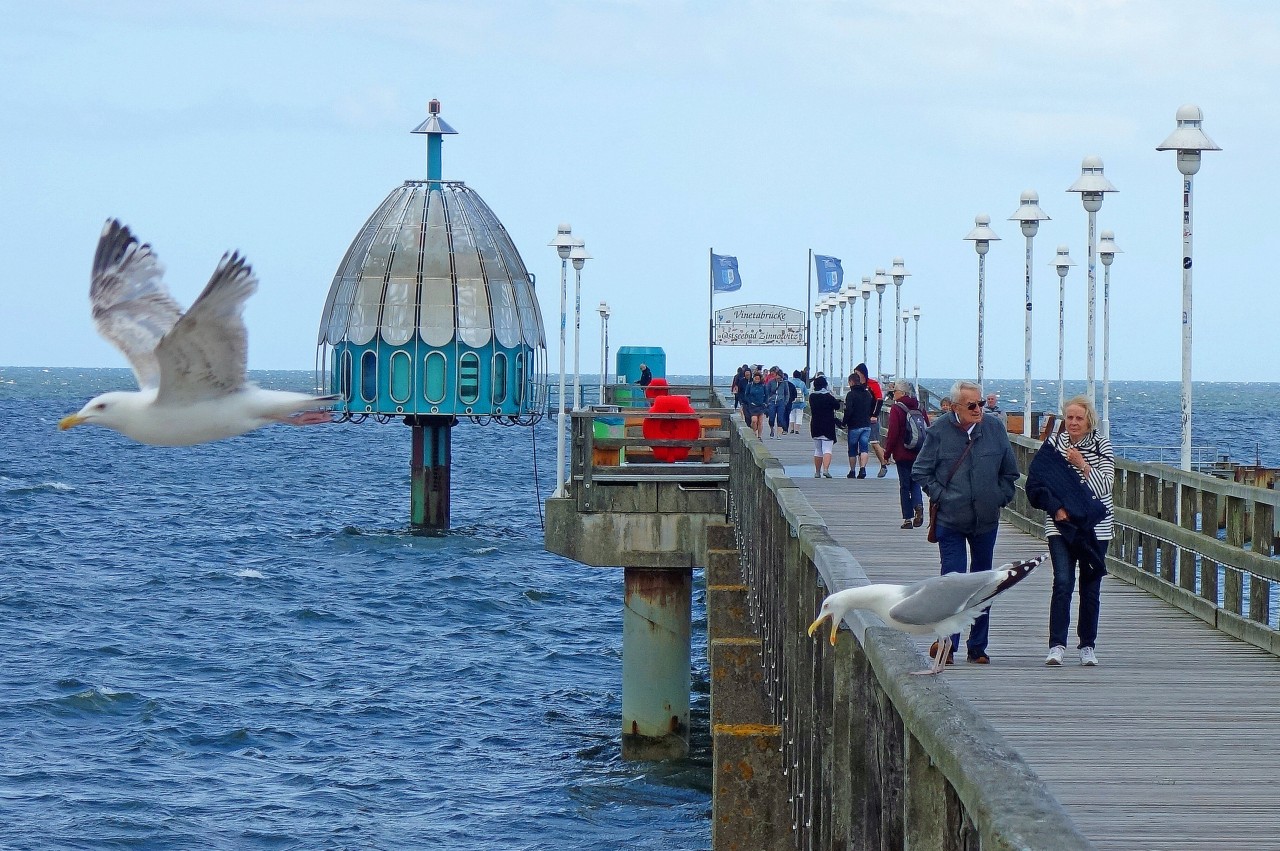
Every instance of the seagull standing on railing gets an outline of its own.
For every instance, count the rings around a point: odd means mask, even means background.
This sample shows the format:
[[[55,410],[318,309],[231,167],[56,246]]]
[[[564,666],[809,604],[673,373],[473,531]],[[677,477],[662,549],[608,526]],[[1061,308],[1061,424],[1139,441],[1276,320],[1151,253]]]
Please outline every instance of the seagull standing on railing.
[[[879,616],[888,626],[913,635],[934,635],[938,637],[938,654],[930,668],[916,674],[936,674],[942,671],[951,648],[951,635],[968,627],[994,599],[1022,580],[1049,557],[1047,553],[1032,559],[1006,564],[990,571],[946,574],[910,584],[874,584],[847,589],[830,595],[823,601],[817,618],[807,629],[811,637],[825,620],[830,620],[830,644],[835,644],[839,624],[846,613],[854,609],[868,610]]]
[[[142,244],[117,220],[108,220],[99,239],[92,269],[90,299],[96,329],[128,358],[141,390],[117,391],[96,396],[77,413],[63,418],[58,427],[64,430],[80,424],[104,425],[144,444],[172,446],[191,445],[233,437],[273,423],[309,425],[332,421],[329,410],[316,410],[339,397],[262,389],[247,380],[247,332],[241,315],[246,300],[257,288],[258,281],[247,261],[237,253],[225,254],[205,288],[185,315],[162,281],[163,270],[148,244]]]

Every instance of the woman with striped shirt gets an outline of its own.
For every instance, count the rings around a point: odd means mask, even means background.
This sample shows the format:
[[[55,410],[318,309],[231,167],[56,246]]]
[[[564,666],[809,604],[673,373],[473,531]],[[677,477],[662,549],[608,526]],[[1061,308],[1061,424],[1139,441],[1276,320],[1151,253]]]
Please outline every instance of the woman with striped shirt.
[[[1080,603],[1076,630],[1082,666],[1098,665],[1095,649],[1099,618],[1101,581],[1105,570],[1090,566],[1079,549],[1068,544],[1055,521],[1065,522],[1071,519],[1063,507],[1052,514],[1046,516],[1045,532],[1052,560],[1054,575],[1049,622],[1049,652],[1045,665],[1061,665],[1065,656],[1070,617],[1071,599],[1076,581],[1076,568],[1080,568]],[[1091,492],[1106,508],[1106,515],[1093,529],[1098,544],[1099,557],[1103,558],[1113,534],[1113,510],[1114,456],[1109,440],[1097,432],[1098,416],[1092,402],[1084,395],[1067,400],[1063,412],[1064,431],[1052,439],[1055,446]]]

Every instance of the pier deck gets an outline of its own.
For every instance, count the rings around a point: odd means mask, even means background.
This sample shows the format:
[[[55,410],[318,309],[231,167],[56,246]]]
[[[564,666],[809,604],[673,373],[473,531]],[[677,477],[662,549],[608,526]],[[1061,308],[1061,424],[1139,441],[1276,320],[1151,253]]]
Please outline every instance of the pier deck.
[[[1280,659],[1230,637],[1134,586],[1110,577],[1104,582],[1098,645],[1099,668],[1083,668],[1071,643],[1065,667],[1046,668],[1048,604],[1053,573],[1047,564],[997,603],[992,613],[988,666],[965,665],[963,646],[943,677],[990,721],[1046,783],[1083,832],[1101,849],[1280,849],[1280,807],[1272,785],[1280,760]],[[812,478],[812,442],[806,433],[763,441],[828,525],[829,533],[859,561],[872,581],[915,581],[938,573],[937,548],[926,541],[924,528],[901,530],[895,470],[884,479],[846,480],[845,445],[837,445],[831,480]],[[1004,523],[997,539],[996,565],[1045,551],[1044,543]]]

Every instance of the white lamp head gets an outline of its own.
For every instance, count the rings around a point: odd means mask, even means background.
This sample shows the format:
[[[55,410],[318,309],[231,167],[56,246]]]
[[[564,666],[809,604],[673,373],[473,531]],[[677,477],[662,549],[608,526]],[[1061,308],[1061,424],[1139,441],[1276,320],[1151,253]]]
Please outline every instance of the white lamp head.
[[[874,289],[871,282],[872,278],[869,276],[863,276],[860,291],[864,300],[869,300],[870,296]]]
[[[573,242],[569,254],[569,258],[575,270],[581,270],[586,260],[594,258],[586,251],[584,242],[581,238],[573,237]]]
[[[889,283],[889,278],[887,277],[883,268],[877,268],[872,279],[872,283],[875,289],[878,294],[883,294]]]
[[[1087,212],[1097,212],[1101,207],[1105,193],[1118,191],[1103,174],[1103,163],[1101,157],[1094,155],[1083,157],[1081,175],[1066,191],[1080,193],[1083,206]]]
[[[1038,195],[1034,190],[1026,190],[1021,193],[1019,208],[1008,219],[1020,222],[1022,232],[1025,237],[1034,237],[1038,231],[1039,222],[1051,219],[1039,208]]]
[[[567,223],[562,223],[557,226],[557,232],[555,237],[548,245],[557,249],[557,252],[561,260],[567,260],[574,243],[571,231],[571,226]]]
[[[1076,264],[1070,259],[1067,246],[1060,244],[1057,248],[1057,254],[1052,264],[1055,268],[1060,278],[1065,278],[1068,273],[1070,267]]]
[[[1161,145],[1157,146],[1157,150],[1176,150],[1178,170],[1186,176],[1194,175],[1199,170],[1202,151],[1213,151],[1222,150],[1201,129],[1203,114],[1197,105],[1188,104],[1180,107],[1176,114],[1177,128]]]
[[[975,251],[980,255],[985,255],[989,250],[991,242],[1000,239],[990,227],[990,217],[985,214],[978,214],[975,218],[975,226],[964,239],[974,242]]]
[[[912,315],[917,322],[920,318],[921,314],[921,307],[917,305],[912,307]]]
[[[911,274],[905,268],[903,258],[899,257],[894,257],[891,265],[890,274],[895,285],[900,287],[904,283],[904,279]]]
[[[1115,244],[1113,231],[1105,230],[1101,232],[1097,248],[1101,260],[1105,266],[1110,266],[1113,262],[1115,258],[1115,254],[1124,252]]]

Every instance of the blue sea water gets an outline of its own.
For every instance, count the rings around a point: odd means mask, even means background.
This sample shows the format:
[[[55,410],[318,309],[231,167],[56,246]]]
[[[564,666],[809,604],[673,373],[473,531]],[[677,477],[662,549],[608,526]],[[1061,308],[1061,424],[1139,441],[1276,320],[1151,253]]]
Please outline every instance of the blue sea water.
[[[626,763],[620,756],[622,571],[586,567],[544,552],[538,507],[554,480],[554,429],[462,424],[454,432],[452,532],[442,537],[407,534],[409,430],[398,423],[272,428],[216,444],[174,450],[140,446],[102,428],[56,431],[56,421],[98,391],[132,387],[128,370],[0,368],[0,447],[0,848],[257,849],[701,849],[709,846],[710,779],[704,594],[695,584],[693,753],[686,761],[666,765]],[[264,386],[308,390],[310,372],[255,374]]]

